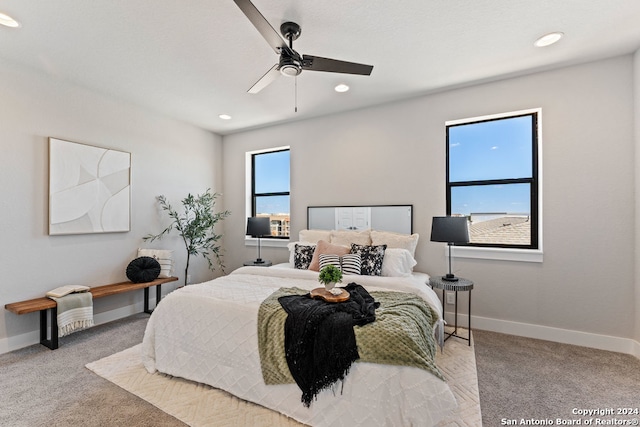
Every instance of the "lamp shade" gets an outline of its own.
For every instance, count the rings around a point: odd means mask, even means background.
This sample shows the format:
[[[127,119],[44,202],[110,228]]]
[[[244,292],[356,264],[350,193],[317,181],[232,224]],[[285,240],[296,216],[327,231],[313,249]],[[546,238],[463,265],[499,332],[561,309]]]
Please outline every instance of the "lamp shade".
[[[452,217],[449,216],[445,217],[433,217],[431,235],[431,241],[453,243],[468,243],[469,241],[468,221],[466,217]]]
[[[270,217],[249,217],[247,223],[247,230],[246,234],[255,237],[261,237],[271,235]]]

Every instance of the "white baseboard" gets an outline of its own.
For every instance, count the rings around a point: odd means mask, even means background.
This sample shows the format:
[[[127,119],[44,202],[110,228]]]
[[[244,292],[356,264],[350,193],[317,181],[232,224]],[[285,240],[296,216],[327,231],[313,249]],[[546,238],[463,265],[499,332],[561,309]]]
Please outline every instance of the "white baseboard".
[[[472,329],[478,329],[537,339],[550,341],[616,352],[634,355],[635,357],[640,358],[640,343],[632,339],[590,333],[531,324],[496,319],[472,316]],[[463,314],[458,314],[458,326],[466,328],[468,324],[468,316]],[[450,327],[454,324],[454,317],[452,313],[446,313],[446,319]]]
[[[40,329],[18,335],[0,339],[0,354],[20,349],[40,342]],[[143,302],[134,304],[105,312],[94,314],[94,324],[97,325],[103,324],[139,313],[143,311]],[[150,298],[150,307],[155,307],[155,298]],[[36,312],[34,315],[39,316]]]
[[[105,312],[99,313],[94,315],[94,321],[95,325],[98,325],[106,323],[136,314],[142,312],[144,308],[143,302],[139,302],[141,303],[134,304]],[[155,306],[154,299],[151,299],[150,304],[150,308],[153,308]]]
[[[26,333],[5,338],[0,339],[0,354],[2,354],[19,349],[26,347],[39,342],[39,330]]]
[[[632,350],[631,354],[640,359],[640,342],[636,341],[632,341]]]

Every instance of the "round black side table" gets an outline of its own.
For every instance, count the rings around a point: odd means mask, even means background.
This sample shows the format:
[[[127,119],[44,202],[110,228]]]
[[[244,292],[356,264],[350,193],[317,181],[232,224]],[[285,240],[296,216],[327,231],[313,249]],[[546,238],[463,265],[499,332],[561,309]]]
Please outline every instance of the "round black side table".
[[[444,319],[446,302],[445,291],[455,291],[455,312],[454,331],[450,333],[445,333],[444,341],[453,336],[468,341],[470,347],[471,339],[471,291],[474,286],[473,282],[467,279],[460,278],[456,281],[449,281],[438,276],[429,278],[429,285],[433,288],[443,290],[443,317]],[[468,316],[468,338],[466,338],[457,334],[458,322],[458,291],[469,291]]]

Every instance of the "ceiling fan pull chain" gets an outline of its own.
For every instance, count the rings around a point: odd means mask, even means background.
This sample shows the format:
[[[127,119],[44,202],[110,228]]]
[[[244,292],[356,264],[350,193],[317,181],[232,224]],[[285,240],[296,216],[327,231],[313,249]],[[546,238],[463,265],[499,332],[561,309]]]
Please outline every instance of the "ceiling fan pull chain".
[[[295,90],[294,88],[295,96],[294,94],[295,102],[295,106],[294,111],[296,114],[298,110],[297,107],[297,76],[294,77],[295,81]]]

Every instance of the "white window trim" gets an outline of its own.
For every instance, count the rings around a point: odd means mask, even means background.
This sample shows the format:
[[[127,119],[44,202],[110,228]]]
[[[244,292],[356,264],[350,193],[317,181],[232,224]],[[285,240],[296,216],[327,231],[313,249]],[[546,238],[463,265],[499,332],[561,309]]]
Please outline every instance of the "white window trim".
[[[497,260],[532,262],[543,263],[543,153],[542,108],[532,108],[523,110],[448,121],[445,122],[445,126],[460,124],[477,121],[483,121],[521,115],[536,113],[537,117],[538,133],[537,131],[538,141],[537,149],[538,159],[538,249],[493,248],[464,246],[452,246],[452,257]],[[448,247],[445,255],[448,257]]]
[[[454,258],[461,258],[484,259],[492,260],[515,261],[524,262],[543,263],[543,250],[527,249],[495,248],[491,248],[463,246],[452,246],[451,256]],[[447,246],[445,249],[445,256],[448,257],[449,255]]]
[[[285,239],[283,238],[279,239],[271,238],[260,238],[261,247],[267,247],[286,248],[290,241],[289,239]],[[250,236],[245,236],[245,247],[258,247],[258,239]]]
[[[245,153],[245,224],[247,223],[247,219],[252,216],[251,206],[252,204],[251,198],[252,194],[252,169],[252,155],[257,154],[286,150],[290,150],[290,146],[281,146],[264,149],[249,151]],[[286,247],[290,240],[291,239],[275,238],[260,238],[261,246],[270,247]],[[247,235],[245,235],[245,246],[257,246],[258,239]]]

